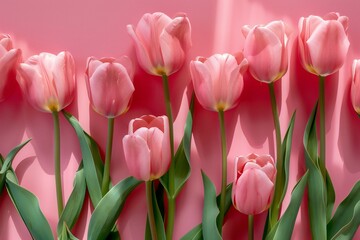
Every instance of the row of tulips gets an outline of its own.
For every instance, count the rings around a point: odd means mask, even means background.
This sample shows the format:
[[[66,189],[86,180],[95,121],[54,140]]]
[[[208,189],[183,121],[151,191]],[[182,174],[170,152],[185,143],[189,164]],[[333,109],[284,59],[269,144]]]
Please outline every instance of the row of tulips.
[[[218,113],[221,136],[222,166],[222,182],[217,205],[214,186],[203,172],[205,194],[203,216],[203,222],[183,237],[183,239],[221,239],[223,221],[231,200],[236,209],[249,216],[249,239],[253,238],[253,216],[269,209],[264,234],[265,239],[290,239],[305,187],[308,186],[309,213],[313,239],[322,239],[354,236],[360,222],[351,217],[358,213],[357,206],[360,201],[358,182],[341,207],[340,213],[332,214],[334,195],[330,177],[327,172],[325,161],[325,140],[324,91],[325,77],[338,71],[344,63],[349,46],[347,35],[348,18],[335,13],[330,13],[324,17],[312,16],[300,19],[298,40],[300,60],[305,70],[319,76],[319,101],[310,117],[304,136],[305,157],[308,170],[294,188],[289,207],[281,215],[280,211],[288,184],[292,135],[295,118],[294,114],[284,138],[282,137],[274,87],[274,83],[286,74],[288,67],[287,38],[283,21],[274,21],[265,25],[245,26],[241,29],[245,37],[244,51],[238,54],[215,54],[207,58],[199,57],[190,62],[190,73],[197,101],[206,109]],[[114,226],[128,194],[143,180],[146,184],[149,230],[146,234],[153,239],[172,239],[173,234],[176,197],[190,175],[190,146],[192,118],[192,106],[190,108],[183,139],[178,149],[174,149],[174,128],[168,81],[170,75],[178,71],[184,64],[191,42],[191,28],[189,19],[183,13],[172,19],[162,13],[144,14],[136,27],[128,24],[127,29],[134,42],[138,63],[145,72],[162,78],[167,116],[142,116],[130,121],[128,134],[124,137],[122,143],[129,172],[132,176],[112,186],[110,179],[110,171],[113,140],[114,118],[127,112],[135,88],[133,84],[134,70],[132,61],[126,55],[119,59],[90,57],[87,63],[85,75],[89,99],[94,111],[108,119],[108,136],[104,163],[96,161],[97,146],[92,138],[83,131],[77,121],[68,113],[64,113],[78,135],[83,156],[83,161],[76,176],[76,182],[85,184],[95,209],[89,224],[88,239],[103,239],[113,233],[118,236],[118,232]],[[76,204],[70,196],[64,209],[61,186],[59,113],[73,101],[76,86],[74,59],[68,51],[57,54],[41,53],[21,62],[21,50],[12,48],[12,41],[7,34],[0,37],[0,99],[4,101],[11,71],[17,70],[17,79],[26,99],[35,108],[41,111],[52,113],[54,121],[54,154],[56,186],[59,220],[58,232],[59,238],[75,238],[70,231],[78,217],[82,207],[82,202]],[[255,79],[269,86],[276,139],[276,161],[269,155],[251,155],[236,157],[233,183],[227,184],[227,160],[224,112],[237,106],[243,87],[243,74],[248,71]],[[353,81],[351,97],[355,110],[360,114],[360,63],[355,59],[353,70]],[[11,196],[13,181],[7,179],[13,155],[1,159],[1,186],[6,185]],[[163,198],[154,189],[165,189],[167,200],[166,216],[161,215],[158,202]],[[319,104],[320,117],[320,155],[318,155],[315,120]],[[25,216],[19,203],[12,195],[13,200],[25,222],[29,217],[42,218],[38,216]],[[45,235],[29,224],[28,228],[33,237]],[[341,212],[345,212],[348,218],[339,221]],[[80,192],[75,186],[72,195]],[[71,216],[69,208],[78,213]],[[18,145],[16,152],[24,145]],[[153,184],[159,179],[161,184]]]

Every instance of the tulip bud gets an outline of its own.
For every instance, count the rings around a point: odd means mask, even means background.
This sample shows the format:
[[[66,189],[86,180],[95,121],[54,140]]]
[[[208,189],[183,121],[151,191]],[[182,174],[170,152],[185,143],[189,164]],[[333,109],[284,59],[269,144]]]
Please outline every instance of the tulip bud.
[[[347,36],[348,22],[348,18],[345,16],[341,16],[337,13],[328,13],[324,18],[316,16],[310,16],[306,18],[302,17],[299,21],[299,35],[298,39],[299,45],[299,51],[302,65],[307,71],[316,75],[324,77],[334,73],[340,69],[344,63],[348,50],[350,44]]]
[[[245,26],[241,29],[246,38],[244,48],[244,55],[249,63],[249,70],[252,76],[259,81],[268,83],[273,82],[279,79],[287,72],[288,62],[287,50],[286,46],[287,42],[287,38],[285,32],[285,24],[281,21],[273,21],[266,25],[258,25],[251,28],[249,26]]]
[[[7,93],[7,88],[9,85],[9,74],[16,69],[17,66],[21,57],[21,53],[20,49],[13,49],[12,42],[10,36],[4,34],[0,34],[0,102],[1,102],[6,99],[5,98]]]
[[[75,66],[73,58],[70,53],[65,51],[55,55],[48,53],[40,53],[39,55],[35,55],[19,65],[17,79],[24,94],[28,101],[35,109],[46,112],[51,112],[60,111],[71,103],[74,97],[75,91]]]
[[[86,71],[86,81],[89,99],[94,110],[105,117],[112,118],[117,116],[127,111],[130,100],[135,89],[132,82],[133,74],[133,69],[131,61],[128,57],[124,56],[118,60],[111,58],[103,58],[98,60],[92,57],[88,59]]]
[[[226,111],[236,106],[243,88],[243,78],[242,74],[246,71],[248,63],[246,59],[241,55],[236,58],[232,55],[228,54],[216,54],[208,58],[197,57],[195,61],[191,61],[190,66],[190,71],[196,96],[202,106],[208,110],[219,111]]]
[[[246,157],[240,156],[235,159],[234,179],[232,191],[232,200],[235,208],[242,213],[249,215],[253,215],[258,214],[268,209],[271,203],[274,189],[274,185],[276,174],[276,169],[273,158],[269,155],[263,155],[259,156],[255,154],[251,154]]]
[[[130,174],[138,179],[146,181],[157,179],[166,173],[169,167],[171,159],[170,154],[170,150],[169,127],[168,118],[165,116],[156,117],[151,115],[147,115],[131,120],[129,124],[129,132],[123,139],[123,145],[125,158]]]
[[[163,13],[157,12],[152,14],[148,13],[144,14],[135,28],[131,25],[127,26],[128,31],[134,42],[138,61],[143,70],[149,73],[149,74],[161,76],[165,74],[169,75],[179,70],[184,63],[186,54],[191,45],[191,28],[189,20],[184,13],[172,19]]]

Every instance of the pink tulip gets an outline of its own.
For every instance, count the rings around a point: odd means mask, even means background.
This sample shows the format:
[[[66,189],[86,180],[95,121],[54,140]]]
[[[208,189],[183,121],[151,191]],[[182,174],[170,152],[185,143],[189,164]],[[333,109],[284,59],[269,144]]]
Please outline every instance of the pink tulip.
[[[168,118],[165,116],[156,117],[151,115],[147,115],[131,120],[129,124],[129,133],[123,139],[123,145],[125,158],[130,174],[134,176],[135,178],[146,181],[157,179],[166,173],[170,164],[170,150],[169,127]]]
[[[306,18],[301,18],[299,22],[299,35],[298,39],[300,56],[303,67],[309,72],[324,77],[334,73],[340,69],[344,63],[350,43],[347,36],[348,22],[348,18],[345,16],[341,16],[337,13],[328,13],[324,18],[316,16],[310,16]]]
[[[111,58],[103,58],[98,60],[92,57],[88,59],[86,71],[86,80],[89,99],[94,110],[105,117],[112,118],[117,116],[127,111],[133,93],[135,89],[132,82],[133,74],[133,69],[131,60],[125,56],[118,60]]]
[[[235,208],[242,213],[249,215],[253,215],[258,214],[268,209],[272,200],[276,171],[273,158],[269,155],[263,155],[259,156],[255,154],[251,154],[246,157],[237,157],[235,160],[235,164],[234,179],[232,193],[232,200]]]
[[[21,57],[21,50],[19,49],[13,49],[12,42],[12,41],[9,35],[4,34],[0,34],[0,102],[1,102],[6,99],[5,98],[7,93],[7,88],[9,85],[9,74],[16,69],[17,66]]]
[[[273,21],[266,25],[258,25],[251,28],[249,26],[245,26],[241,29],[246,38],[244,48],[244,55],[249,63],[249,70],[252,76],[259,81],[268,83],[273,82],[279,79],[287,72],[288,64],[287,47],[286,49],[287,39],[285,32],[285,24],[281,21]]]
[[[189,20],[183,13],[173,19],[170,18],[163,13],[157,12],[152,14],[148,13],[145,13],[135,28],[131,25],[126,26],[130,35],[134,40],[137,57],[140,65],[147,73],[154,75],[169,75],[179,70],[185,61],[185,56],[188,50],[191,46],[191,28]]]
[[[248,64],[246,59],[240,54],[237,59],[233,55],[227,54],[216,54],[208,58],[197,57],[195,61],[191,61],[190,66],[190,71],[196,96],[202,106],[208,110],[219,111],[225,111],[235,107],[237,103],[243,88],[243,78],[242,74],[246,71]]]
[[[71,103],[74,97],[75,91],[75,67],[72,55],[68,52],[62,52],[57,55],[55,55],[48,53],[40,53],[39,55],[35,55],[31,57],[19,66],[17,79],[24,94],[28,101],[35,109],[46,112],[56,112],[60,111]]]
[[[353,62],[352,69],[352,75],[351,94],[351,98],[352,104],[355,110],[359,115],[360,113],[360,61],[359,59],[355,59]]]

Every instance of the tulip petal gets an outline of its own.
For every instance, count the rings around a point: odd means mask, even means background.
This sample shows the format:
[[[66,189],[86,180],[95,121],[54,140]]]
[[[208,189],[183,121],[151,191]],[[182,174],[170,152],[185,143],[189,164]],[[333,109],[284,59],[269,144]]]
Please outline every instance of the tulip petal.
[[[145,140],[142,137],[134,135],[126,135],[123,139],[123,145],[125,158],[129,171],[131,175],[138,179],[146,181],[150,180],[150,151]]]
[[[164,137],[164,133],[160,130],[156,128],[151,128],[149,129],[148,130],[147,139],[147,143],[150,150],[150,158],[151,160],[150,165],[150,169],[151,175],[150,177],[152,180],[160,177],[165,173],[168,168],[168,165],[164,166],[162,156],[162,142]]]
[[[306,42],[312,62],[312,64],[318,75],[326,76],[338,71],[343,64],[345,60],[349,46],[349,42],[342,25],[336,21],[327,21],[318,26]]]

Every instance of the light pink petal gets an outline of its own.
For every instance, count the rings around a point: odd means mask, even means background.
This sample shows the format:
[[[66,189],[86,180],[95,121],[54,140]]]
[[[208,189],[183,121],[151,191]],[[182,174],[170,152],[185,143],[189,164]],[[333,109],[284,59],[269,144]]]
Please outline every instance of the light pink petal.
[[[125,67],[126,70],[131,80],[132,81],[133,81],[134,73],[134,67],[132,62],[130,58],[126,56],[123,56],[118,59],[114,61],[118,63],[119,63],[124,67]]]
[[[185,53],[186,52],[188,51],[192,44],[191,37],[191,27],[189,19],[187,18],[185,14],[182,14],[177,17],[176,17],[169,23],[165,29],[165,31],[169,33],[171,35],[179,40],[181,47]]]
[[[59,104],[60,109],[57,109],[60,111],[71,103],[74,97],[75,91],[75,65],[74,60],[72,56],[69,52],[60,52],[53,60],[53,75],[52,73],[53,79],[53,86],[55,90],[56,88],[56,93],[58,98]]]
[[[260,170],[256,169],[251,169],[244,172],[242,176],[239,179],[236,185],[236,189],[235,200],[237,209],[241,212],[248,215],[253,215],[258,214],[266,210],[270,204],[272,193],[274,186],[272,182],[268,178],[266,174]]]
[[[150,151],[145,140],[141,137],[134,135],[126,135],[123,139],[123,145],[125,158],[130,174],[136,178],[141,180],[146,181],[150,180]]]
[[[164,165],[162,157],[162,144],[164,136],[164,133],[160,130],[156,128],[150,128],[148,131],[147,140],[148,146],[150,150],[150,160],[151,158],[150,166],[151,164],[150,170],[151,174],[150,178],[153,179],[157,179],[163,175],[166,171],[168,166],[165,161],[165,165]]]
[[[352,70],[352,77],[351,92],[351,96],[352,104],[355,110],[359,115],[360,113],[360,62],[359,60],[355,60],[353,61]]]
[[[276,34],[272,31],[266,28],[254,28],[248,35],[245,41],[244,52],[245,56],[249,62],[249,66],[250,72],[254,78],[260,81],[267,82],[271,82],[276,80],[282,77],[285,73],[286,69],[281,69],[283,61],[283,55],[282,53],[284,49],[281,41]]]
[[[329,21],[321,24],[316,29],[306,43],[309,50],[310,56],[312,60],[312,64],[318,75],[326,76],[331,74],[339,70],[344,63],[347,53],[349,46],[349,42],[342,25],[336,21]]]
[[[283,45],[287,44],[286,43],[285,39],[286,39],[285,29],[285,25],[283,21],[273,21],[269,23],[263,28],[266,28],[270,30],[276,35]]]
[[[206,109],[216,111],[215,106],[215,101],[214,97],[212,93],[213,89],[212,88],[213,81],[212,77],[214,76],[205,65],[205,64],[199,61],[191,61],[190,66],[190,72],[192,80],[194,86],[194,90],[197,98],[201,105]]]
[[[183,64],[185,59],[185,53],[181,46],[179,39],[173,36],[166,32],[163,32],[160,37],[160,43],[163,62],[163,66],[165,69],[167,75],[170,75],[175,72],[179,70]]]
[[[87,60],[86,73],[87,77],[89,77],[90,78],[93,74],[94,72],[103,62],[99,60],[94,57],[89,57]]]
[[[249,33],[250,32],[252,28],[248,25],[244,25],[241,29],[243,36],[246,38]]]

